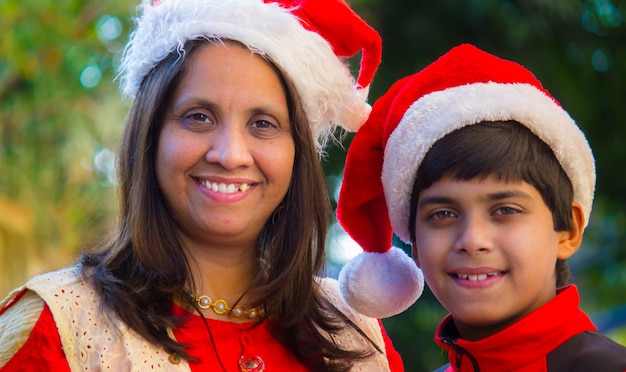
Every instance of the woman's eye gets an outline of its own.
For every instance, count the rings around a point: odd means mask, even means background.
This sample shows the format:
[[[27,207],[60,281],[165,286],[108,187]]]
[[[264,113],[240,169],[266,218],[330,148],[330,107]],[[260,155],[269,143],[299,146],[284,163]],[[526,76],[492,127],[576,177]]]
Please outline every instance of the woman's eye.
[[[257,128],[263,129],[264,128],[271,128],[278,127],[271,122],[266,120],[258,120],[252,123],[252,127]]]
[[[208,129],[212,127],[215,123],[212,116],[202,112],[194,111],[187,114],[183,117],[182,122],[183,126],[190,130],[197,131],[203,131]]]
[[[258,119],[252,121],[249,127],[252,134],[259,138],[263,138],[268,139],[273,138],[283,132],[283,127],[276,120],[272,119]]]
[[[190,115],[187,117],[195,121],[202,122],[211,122],[212,120],[206,115],[202,113],[194,113]]]

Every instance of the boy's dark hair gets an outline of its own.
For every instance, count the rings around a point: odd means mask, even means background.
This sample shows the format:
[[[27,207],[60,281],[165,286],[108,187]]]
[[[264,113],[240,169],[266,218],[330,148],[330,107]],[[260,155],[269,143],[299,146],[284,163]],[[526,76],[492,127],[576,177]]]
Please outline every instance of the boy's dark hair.
[[[489,122],[485,121],[480,123],[466,126],[451,133],[438,140],[427,153],[418,169],[411,196],[411,206],[416,206],[420,192],[446,175],[450,175],[456,180],[484,179],[493,175],[499,180],[507,182],[524,181],[537,189],[553,216],[553,226],[555,231],[570,231],[573,226],[572,214],[573,188],[571,182],[556,158],[550,147],[524,126],[515,121],[499,121]],[[565,260],[556,260],[557,287],[561,287],[569,283],[570,275],[569,268]],[[409,219],[409,229],[412,242],[415,242],[415,231],[416,209],[412,207]]]

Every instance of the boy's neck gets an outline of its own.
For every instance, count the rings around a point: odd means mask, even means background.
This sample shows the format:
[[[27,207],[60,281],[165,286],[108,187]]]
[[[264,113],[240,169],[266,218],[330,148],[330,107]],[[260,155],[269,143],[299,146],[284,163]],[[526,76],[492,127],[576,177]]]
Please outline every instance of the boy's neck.
[[[529,311],[521,313],[517,316],[513,318],[505,319],[498,323],[494,323],[483,325],[474,325],[465,323],[459,320],[452,315],[452,319],[456,329],[457,337],[469,341],[476,341],[484,339],[498,333],[519,321],[537,309],[537,308],[533,309],[529,309]],[[554,295],[545,301],[542,306],[558,295],[555,289]]]

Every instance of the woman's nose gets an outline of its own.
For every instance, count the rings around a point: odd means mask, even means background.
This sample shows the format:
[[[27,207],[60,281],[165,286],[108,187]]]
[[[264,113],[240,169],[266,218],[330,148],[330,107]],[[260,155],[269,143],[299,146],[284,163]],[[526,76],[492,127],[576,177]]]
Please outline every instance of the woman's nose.
[[[250,166],[253,162],[253,158],[250,147],[251,143],[248,139],[245,130],[228,125],[224,125],[210,135],[210,147],[205,156],[206,161],[210,163],[218,163],[227,169],[233,169],[244,166]]]

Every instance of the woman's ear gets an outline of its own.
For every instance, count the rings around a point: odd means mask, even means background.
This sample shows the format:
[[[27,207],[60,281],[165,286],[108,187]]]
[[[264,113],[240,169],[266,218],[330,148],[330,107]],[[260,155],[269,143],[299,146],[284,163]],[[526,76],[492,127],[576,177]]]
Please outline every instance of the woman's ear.
[[[563,260],[567,259],[571,256],[581,247],[585,220],[581,205],[577,202],[572,202],[572,230],[559,232],[559,245],[557,253],[557,258]]]

